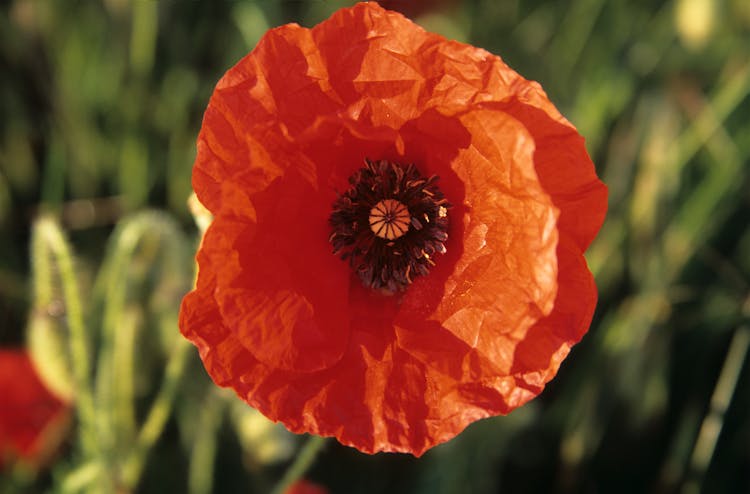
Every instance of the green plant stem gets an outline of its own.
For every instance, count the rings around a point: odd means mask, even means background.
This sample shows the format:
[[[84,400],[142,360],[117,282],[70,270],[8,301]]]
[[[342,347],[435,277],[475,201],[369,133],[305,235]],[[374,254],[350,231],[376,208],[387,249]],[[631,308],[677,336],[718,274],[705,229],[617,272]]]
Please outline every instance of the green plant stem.
[[[71,359],[76,390],[76,406],[80,423],[81,437],[81,445],[85,456],[95,456],[98,450],[97,439],[95,432],[96,420],[91,382],[91,356],[87,330],[85,326],[79,288],[74,265],[72,251],[68,242],[58,224],[50,218],[42,217],[37,222],[35,226],[36,233],[42,238],[50,250],[59,270],[66,311],[66,316],[70,332],[70,347]]]
[[[146,419],[138,434],[135,445],[123,465],[122,481],[127,488],[133,489],[140,478],[148,454],[163,430],[174,404],[174,400],[184,371],[191,346],[185,339],[178,338],[167,363],[164,379],[160,389],[149,411]]]
[[[325,437],[312,435],[307,441],[293,462],[271,492],[271,494],[283,494],[293,483],[301,478],[305,474],[312,464],[325,442]]]
[[[136,437],[134,388],[135,356],[139,328],[142,322],[138,307],[129,305],[128,294],[136,282],[133,267],[139,246],[147,244],[151,236],[159,237],[159,246],[166,244],[165,248],[175,251],[181,243],[177,229],[168,217],[160,213],[147,211],[130,216],[119,224],[108,249],[109,253],[94,286],[94,295],[103,305],[100,346],[97,369],[96,398],[99,442],[110,451],[125,450],[131,446]],[[150,248],[148,260],[152,265],[156,250]]]
[[[111,248],[111,255],[102,270],[103,281],[97,280],[97,289],[102,285],[105,303],[101,331],[101,338],[97,369],[96,396],[99,441],[108,449],[115,449],[116,442],[123,437],[132,437],[134,424],[127,417],[134,416],[133,394],[122,396],[121,392],[128,389],[128,381],[132,382],[133,364],[132,347],[121,344],[124,334],[118,334],[118,328],[126,318],[125,309],[127,301],[128,278],[127,273],[136,249],[143,235],[148,231],[149,223],[140,219],[149,217],[144,215],[125,220],[119,226]]]
[[[212,491],[214,476],[214,467],[217,444],[217,435],[223,412],[227,403],[222,389],[216,387],[209,392],[201,406],[198,430],[197,430],[191,451],[188,484],[188,494],[208,494]]]
[[[114,378],[113,386],[115,390],[113,402],[114,406],[114,416],[117,432],[121,435],[116,435],[116,441],[126,440],[132,438],[136,429],[135,383],[136,367],[135,358],[139,329],[142,322],[139,310],[135,307],[124,308],[121,322],[118,327],[113,340],[115,348],[112,365]]]
[[[41,236],[39,232],[39,228],[36,228],[31,241],[31,257],[33,265],[32,273],[33,279],[33,294],[34,310],[47,310],[49,304],[53,301],[54,295],[54,284],[50,259],[47,244]]]
[[[689,494],[697,494],[702,491],[701,486],[704,477],[714,453],[719,436],[724,423],[724,417],[733,397],[743,364],[750,345],[750,327],[741,327],[737,331],[731,341],[725,361],[711,399],[709,413],[704,417],[690,460],[691,477],[685,485],[682,492]]]
[[[154,57],[158,27],[158,2],[134,2],[132,5],[132,28],[130,42],[130,63],[133,70],[141,76],[145,76],[152,69]]]

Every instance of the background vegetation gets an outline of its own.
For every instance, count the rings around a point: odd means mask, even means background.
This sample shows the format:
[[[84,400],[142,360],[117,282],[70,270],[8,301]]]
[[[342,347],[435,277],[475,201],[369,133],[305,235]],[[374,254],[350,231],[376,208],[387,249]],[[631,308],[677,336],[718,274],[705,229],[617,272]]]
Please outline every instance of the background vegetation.
[[[721,493],[750,492],[750,365],[748,361],[750,298],[750,3],[745,0],[497,0],[405,1],[388,4],[406,10],[428,29],[496,52],[525,77],[540,81],[562,112],[578,127],[611,194],[608,221],[587,255],[601,293],[594,325],[541,397],[508,416],[483,421],[418,460],[405,455],[364,455],[328,440],[306,476],[336,493],[686,492]],[[78,418],[51,463],[36,469],[21,467],[0,473],[0,492],[268,492],[296,456],[304,440],[270,425],[231,395],[210,385],[194,350],[177,334],[176,315],[181,298],[192,282],[191,266],[198,235],[187,206],[195,139],[207,100],[219,76],[252,48],[266,28],[293,21],[310,27],[350,0],[189,1],[185,0],[4,0],[0,8],[0,345],[29,345],[48,380],[64,395],[72,383],[96,372],[90,396],[76,396]],[[93,335],[79,350],[93,359],[70,358],[67,348],[81,330]],[[76,290],[84,295],[79,309],[71,296]]]

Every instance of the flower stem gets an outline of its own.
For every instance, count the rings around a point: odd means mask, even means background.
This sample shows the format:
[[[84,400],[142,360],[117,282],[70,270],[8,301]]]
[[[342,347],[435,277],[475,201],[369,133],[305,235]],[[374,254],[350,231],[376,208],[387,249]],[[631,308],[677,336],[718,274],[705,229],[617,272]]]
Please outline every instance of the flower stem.
[[[739,328],[732,338],[727,355],[711,399],[710,408],[702,423],[690,460],[690,477],[681,492],[689,494],[701,492],[704,477],[715,451],[717,442],[724,423],[724,417],[729,407],[737,385],[746,355],[750,346],[750,328],[744,326]]]
[[[145,421],[138,434],[135,445],[123,466],[122,481],[127,488],[134,488],[140,478],[147,455],[159,437],[170,415],[176,394],[184,371],[191,346],[186,340],[178,338],[167,363],[164,379],[157,395],[152,404]]]
[[[325,437],[312,435],[307,441],[293,462],[271,492],[273,494],[283,494],[293,483],[301,478],[311,466],[316,456],[322,448],[325,443]]]
[[[206,397],[201,406],[201,411],[197,430],[191,451],[188,484],[188,494],[210,494],[213,488],[214,476],[214,466],[217,447],[217,436],[223,414],[227,404],[223,388],[214,388]]]
[[[59,225],[52,219],[48,217],[42,217],[36,223],[34,229],[36,234],[48,246],[59,271],[66,312],[66,317],[70,333],[70,352],[76,391],[76,404],[81,430],[81,447],[86,456],[95,456],[98,449],[95,431],[96,421],[91,383],[91,356],[87,331],[85,326],[78,281],[75,271],[72,251]]]
[[[108,249],[108,253],[95,284],[94,295],[103,301],[103,317],[101,325],[96,385],[96,399],[99,442],[110,451],[116,449],[118,442],[133,437],[135,428],[135,405],[132,391],[133,387],[134,358],[133,351],[138,322],[132,310],[127,310],[128,289],[133,282],[131,272],[136,250],[149,231],[159,231],[157,221],[151,221],[154,215],[147,212],[122,220],[119,224]]]

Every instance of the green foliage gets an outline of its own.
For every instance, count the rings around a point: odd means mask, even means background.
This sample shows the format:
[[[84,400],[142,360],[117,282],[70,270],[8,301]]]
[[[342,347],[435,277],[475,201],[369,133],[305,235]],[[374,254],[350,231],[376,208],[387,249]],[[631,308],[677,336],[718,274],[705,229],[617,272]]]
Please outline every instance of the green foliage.
[[[465,0],[445,3],[418,20],[431,29],[496,52],[524,76],[539,81],[582,134],[610,192],[609,218],[587,256],[601,293],[598,313],[589,333],[539,400],[513,414],[476,423],[454,441],[431,450],[420,460],[394,455],[365,456],[328,441],[307,475],[336,492],[492,493],[497,492],[745,492],[750,490],[750,365],[747,358],[750,305],[750,225],[748,217],[750,174],[750,8],[744,0],[601,0],[529,1]],[[196,234],[187,207],[195,138],[208,97],[221,74],[249,50],[267,28],[292,21],[311,26],[350,1],[335,0],[180,1],[108,0],[85,2],[11,0],[0,6],[0,287],[0,344],[17,346],[27,340],[53,388],[75,397],[76,425],[49,474],[9,473],[0,479],[0,492],[270,492],[296,443],[293,436],[234,408],[237,399],[210,384],[191,348],[175,330],[180,298],[189,289]],[[300,458],[311,460],[320,444],[312,443]]]

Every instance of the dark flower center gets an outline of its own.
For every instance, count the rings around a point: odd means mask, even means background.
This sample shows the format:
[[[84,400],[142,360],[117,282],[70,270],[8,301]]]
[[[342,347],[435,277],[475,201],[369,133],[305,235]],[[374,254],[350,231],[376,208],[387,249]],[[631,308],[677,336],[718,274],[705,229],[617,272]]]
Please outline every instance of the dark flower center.
[[[349,178],[350,188],[338,197],[333,204],[329,222],[333,230],[329,238],[334,254],[349,262],[364,286],[390,294],[405,290],[415,277],[427,274],[434,263],[434,255],[446,253],[448,221],[447,212],[450,205],[436,185],[437,175],[426,178],[419,173],[413,164],[403,165],[385,160],[375,161],[365,160],[366,165]]]

